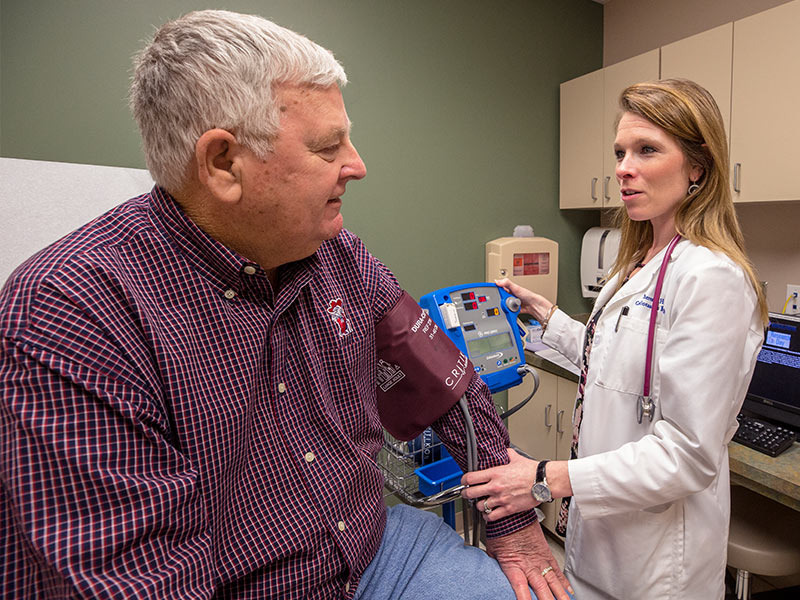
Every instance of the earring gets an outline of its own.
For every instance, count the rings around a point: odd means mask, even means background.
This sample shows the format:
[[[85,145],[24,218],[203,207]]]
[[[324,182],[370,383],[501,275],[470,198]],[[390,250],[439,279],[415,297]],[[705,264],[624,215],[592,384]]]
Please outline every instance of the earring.
[[[700,187],[696,182],[692,182],[687,191],[687,195],[692,195],[697,192],[700,188]]]

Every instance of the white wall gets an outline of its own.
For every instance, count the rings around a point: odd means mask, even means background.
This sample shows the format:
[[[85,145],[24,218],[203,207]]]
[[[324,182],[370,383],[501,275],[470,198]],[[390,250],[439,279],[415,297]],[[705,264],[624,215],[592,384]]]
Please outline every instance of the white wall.
[[[148,192],[154,184],[147,170],[139,169],[4,158],[0,158],[0,278],[0,286],[4,283],[14,268],[34,253],[114,206],[129,198]]]
[[[656,48],[677,41],[720,25],[752,15],[789,1],[788,0],[610,0],[604,5],[603,65],[607,66]]]

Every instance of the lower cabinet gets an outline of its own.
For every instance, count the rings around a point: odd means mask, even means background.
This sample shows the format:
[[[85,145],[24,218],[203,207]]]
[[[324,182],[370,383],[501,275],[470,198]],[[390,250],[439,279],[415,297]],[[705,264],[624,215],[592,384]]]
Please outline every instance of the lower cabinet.
[[[572,440],[572,416],[577,390],[577,383],[540,369],[536,369],[540,378],[539,390],[526,406],[509,418],[508,428],[513,444],[535,459],[568,459]],[[508,408],[512,408],[524,400],[532,389],[532,378],[526,377],[522,384],[508,391]],[[543,525],[549,530],[554,532],[560,501],[539,505],[546,516]]]

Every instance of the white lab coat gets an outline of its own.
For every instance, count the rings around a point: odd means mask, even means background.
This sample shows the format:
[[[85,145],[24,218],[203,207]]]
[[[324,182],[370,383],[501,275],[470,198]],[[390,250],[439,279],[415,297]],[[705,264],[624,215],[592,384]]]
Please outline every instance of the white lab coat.
[[[662,289],[651,391],[657,404],[653,421],[636,422],[636,405],[642,391],[650,306],[664,250],[614,294],[616,279],[609,282],[600,293],[594,309],[606,305],[597,325],[590,357],[578,458],[568,464],[574,493],[567,534],[565,571],[576,590],[576,599],[721,599],[724,595],[724,574],[730,506],[727,444],[738,426],[736,418],[750,381],[763,336],[755,292],[742,269],[725,256],[682,240],[673,252]],[[580,366],[586,327],[557,310],[548,324],[543,340]]]

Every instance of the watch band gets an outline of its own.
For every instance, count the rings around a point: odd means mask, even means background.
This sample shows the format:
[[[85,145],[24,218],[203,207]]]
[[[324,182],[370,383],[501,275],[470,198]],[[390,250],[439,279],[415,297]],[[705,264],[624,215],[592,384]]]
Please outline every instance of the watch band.
[[[552,494],[546,479],[546,473],[545,468],[548,460],[539,461],[537,468],[535,481],[531,489],[531,493],[536,501],[541,502],[551,502],[553,499]]]
[[[539,462],[537,467],[535,483],[539,483],[542,482],[546,483],[546,470],[545,472],[546,464],[551,461],[546,459]]]

